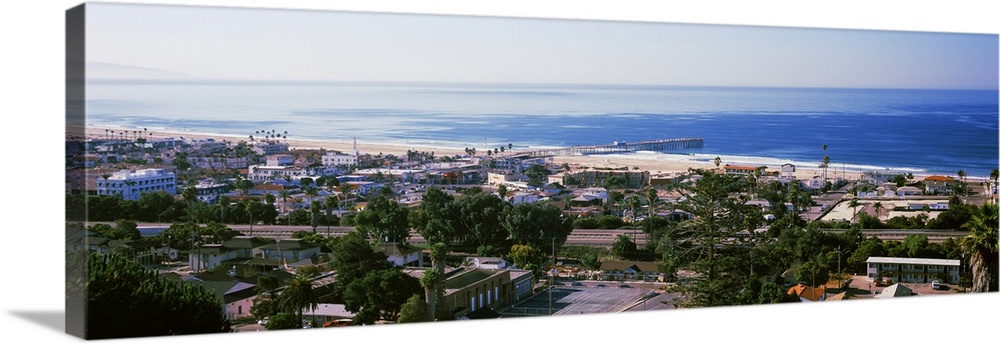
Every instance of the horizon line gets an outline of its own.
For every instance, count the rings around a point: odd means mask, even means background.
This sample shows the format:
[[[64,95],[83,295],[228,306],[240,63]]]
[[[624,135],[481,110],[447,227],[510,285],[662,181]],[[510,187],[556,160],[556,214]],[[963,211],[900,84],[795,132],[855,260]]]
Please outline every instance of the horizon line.
[[[556,86],[587,87],[598,86],[602,87],[643,88],[671,87],[682,88],[756,88],[779,89],[812,89],[875,90],[904,90],[929,91],[933,90],[952,91],[993,91],[1000,92],[1000,85],[993,88],[955,87],[936,87],[876,86],[835,86],[775,85],[697,85],[644,83],[640,84],[626,83],[598,83],[590,82],[580,83],[558,82],[523,82],[501,81],[430,81],[380,80],[344,80],[322,79],[244,79],[220,78],[86,78],[84,83],[107,84],[227,84],[235,85],[240,84],[248,86],[279,85],[316,86],[334,84],[373,84],[422,85],[479,85],[502,86]]]

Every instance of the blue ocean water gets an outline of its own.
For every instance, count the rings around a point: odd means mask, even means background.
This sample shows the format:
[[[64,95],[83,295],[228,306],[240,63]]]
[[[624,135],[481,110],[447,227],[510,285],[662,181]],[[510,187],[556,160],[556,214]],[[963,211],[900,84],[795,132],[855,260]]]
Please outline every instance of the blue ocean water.
[[[114,126],[250,136],[257,130],[287,131],[290,139],[352,140],[419,146],[477,147],[513,144],[516,149],[586,145],[680,137],[704,137],[705,147],[665,154],[682,154],[693,160],[710,160],[719,155],[726,163],[755,163],[773,165],[789,162],[814,167],[828,154],[832,169],[863,170],[893,170],[954,174],[964,168],[970,176],[987,176],[998,164],[998,91],[994,90],[920,90],[552,85],[354,83],[132,82],[90,82],[87,87],[86,111],[89,125]],[[639,152],[654,157],[660,153]]]

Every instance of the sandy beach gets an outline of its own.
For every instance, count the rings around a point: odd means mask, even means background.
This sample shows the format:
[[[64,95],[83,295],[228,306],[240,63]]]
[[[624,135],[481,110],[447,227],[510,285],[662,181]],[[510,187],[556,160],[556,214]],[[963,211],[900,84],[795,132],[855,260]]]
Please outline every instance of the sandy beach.
[[[554,156],[552,161],[559,165],[568,164],[575,168],[618,168],[626,166],[633,170],[636,166],[640,170],[648,171],[653,174],[665,174],[686,172],[690,169],[715,169],[714,163],[690,160],[683,155],[641,154],[632,155],[572,155]],[[154,139],[170,137],[190,139],[204,139],[227,140],[236,142],[249,139],[244,136],[158,130],[148,130],[144,132],[141,128],[124,128],[91,126],[86,128],[86,138],[105,138],[108,133],[104,130],[126,130],[130,133],[137,131]],[[381,142],[368,141],[363,138],[357,138],[357,148],[360,153],[405,155],[408,150],[431,151],[437,156],[465,155],[464,151],[452,148],[417,146],[406,146]],[[288,144],[290,150],[301,149],[321,149],[349,152],[353,151],[354,142],[350,140],[305,140],[290,138],[282,141]],[[862,171],[844,171],[831,168],[827,172],[828,179],[841,178],[851,180],[861,179]],[[824,171],[820,168],[797,166],[795,175],[799,179],[809,179],[815,177],[822,177]],[[778,171],[781,166],[767,166],[768,171]],[[931,174],[915,174],[916,178],[921,179]],[[70,132],[81,132],[81,130],[74,130]],[[737,163],[732,165],[749,165]],[[728,164],[723,160],[722,165]]]

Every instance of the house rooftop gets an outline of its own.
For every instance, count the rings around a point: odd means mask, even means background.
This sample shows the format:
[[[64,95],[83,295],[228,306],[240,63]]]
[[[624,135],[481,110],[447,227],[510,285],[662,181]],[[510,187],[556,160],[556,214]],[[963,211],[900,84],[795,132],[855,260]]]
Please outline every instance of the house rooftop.
[[[953,266],[960,266],[960,260],[942,259],[918,258],[908,258],[886,257],[869,257],[866,263],[879,263],[902,264],[936,265]]]

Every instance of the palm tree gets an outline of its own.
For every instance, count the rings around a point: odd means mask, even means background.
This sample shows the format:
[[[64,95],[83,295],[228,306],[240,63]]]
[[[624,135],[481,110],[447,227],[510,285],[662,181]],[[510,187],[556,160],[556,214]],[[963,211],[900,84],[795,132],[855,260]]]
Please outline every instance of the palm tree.
[[[311,222],[312,230],[314,234],[316,233],[318,224],[317,221],[318,215],[320,212],[320,208],[321,204],[317,202],[310,201],[310,208]]]
[[[282,211],[283,213],[287,213],[287,206],[286,204],[290,196],[289,192],[286,189],[282,188],[278,193],[278,197],[282,199],[283,201],[282,207]]]
[[[1000,266],[998,255],[998,204],[986,202],[982,205],[962,227],[970,231],[969,235],[963,238],[962,245],[966,252],[970,252],[969,265],[972,271],[972,292],[991,292],[1000,290],[998,286],[998,266]]]
[[[958,178],[959,177],[961,182],[962,188],[966,197],[968,196],[967,187],[965,183],[965,178],[966,174],[964,169],[957,171]]]
[[[217,200],[218,204],[219,204],[220,208],[221,223],[226,223],[226,216],[231,202],[231,198],[227,195],[220,195]]]
[[[436,312],[439,296],[443,296],[442,293],[445,279],[444,270],[445,259],[448,251],[447,246],[443,243],[433,243],[430,248],[430,256],[432,265],[432,269],[427,270],[420,282],[421,286],[425,288],[425,299],[427,302],[429,315],[431,319],[437,319],[437,312]]]
[[[997,194],[998,182],[1000,182],[1000,170],[996,169],[993,169],[990,174],[990,178],[992,181],[993,190],[993,194]]]
[[[329,236],[330,229],[330,225],[332,221],[332,210],[338,206],[338,202],[336,198],[329,194],[325,199],[325,205],[327,225],[327,235]]]
[[[278,297],[278,304],[280,308],[286,311],[294,311],[299,318],[300,324],[303,320],[303,310],[307,308],[311,311],[316,309],[319,303],[318,298],[313,291],[313,287],[312,283],[307,275],[297,275],[288,281],[285,288]]]
[[[714,160],[714,163],[717,168],[720,166],[721,162],[722,162],[721,157],[717,156]]]
[[[857,209],[860,205],[858,199],[853,197],[850,201],[849,205],[853,210],[852,221],[853,225],[856,221],[857,213]]]
[[[881,202],[875,202],[873,205],[874,210],[876,211],[876,217],[880,219],[881,217],[881,211],[883,208],[883,206]]]

